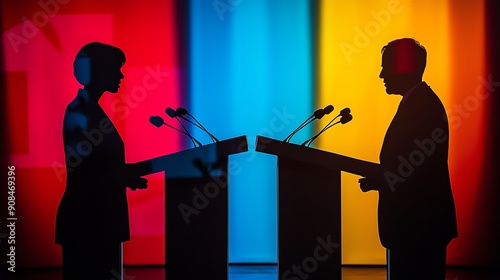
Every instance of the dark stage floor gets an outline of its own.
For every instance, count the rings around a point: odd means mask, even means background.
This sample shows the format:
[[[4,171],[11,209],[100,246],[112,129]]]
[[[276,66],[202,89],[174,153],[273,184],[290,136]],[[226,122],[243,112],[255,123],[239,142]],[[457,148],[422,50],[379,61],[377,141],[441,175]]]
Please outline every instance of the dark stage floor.
[[[229,268],[229,276],[228,280],[277,280],[277,267],[274,265],[261,265],[257,266],[251,265],[231,265]],[[386,280],[386,269],[382,266],[344,266],[342,269],[342,280]],[[447,271],[447,276],[446,280],[496,280],[500,279],[498,274],[494,275],[493,271],[484,269],[460,268],[449,268]],[[163,267],[126,267],[125,270],[124,280],[164,280],[165,270]],[[62,280],[62,276],[61,269],[57,268],[49,269],[32,269],[20,272],[16,272],[15,279],[23,280],[27,279],[32,280]],[[206,280],[212,279],[202,279]]]

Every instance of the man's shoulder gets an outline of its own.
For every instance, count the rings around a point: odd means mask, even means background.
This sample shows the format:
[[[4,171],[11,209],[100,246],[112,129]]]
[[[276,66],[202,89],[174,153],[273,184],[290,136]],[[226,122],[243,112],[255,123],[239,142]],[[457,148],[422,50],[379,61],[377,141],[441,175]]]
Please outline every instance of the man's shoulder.
[[[436,93],[427,83],[423,82],[420,86],[415,89],[414,94],[412,94],[412,96],[414,100],[412,100],[421,104],[421,105],[434,106],[438,105],[439,107],[443,106],[441,101],[439,97]]]

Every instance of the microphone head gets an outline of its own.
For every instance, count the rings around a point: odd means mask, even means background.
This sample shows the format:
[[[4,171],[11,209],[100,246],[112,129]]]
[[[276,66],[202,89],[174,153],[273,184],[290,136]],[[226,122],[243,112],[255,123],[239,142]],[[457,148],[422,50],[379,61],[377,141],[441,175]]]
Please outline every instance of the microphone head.
[[[177,114],[181,116],[186,114],[188,113],[187,109],[186,109],[182,107],[178,107],[176,111]]]
[[[325,114],[330,114],[334,109],[335,108],[331,105],[327,105],[323,110],[324,110]]]
[[[163,117],[162,119],[160,116],[152,116],[149,118],[149,122],[152,124],[157,127],[161,127],[164,123]]]
[[[325,114],[324,109],[319,109],[315,111],[314,114],[313,114],[316,119],[321,119]]]
[[[173,109],[169,107],[165,109],[165,111],[168,116],[172,118],[173,118],[177,117],[177,112]]]
[[[350,113],[346,115],[342,115],[341,119],[340,120],[341,123],[344,124],[348,123],[349,122],[353,119],[352,115]]]
[[[341,110],[340,115],[343,116],[350,114],[351,111],[350,108],[345,108]]]

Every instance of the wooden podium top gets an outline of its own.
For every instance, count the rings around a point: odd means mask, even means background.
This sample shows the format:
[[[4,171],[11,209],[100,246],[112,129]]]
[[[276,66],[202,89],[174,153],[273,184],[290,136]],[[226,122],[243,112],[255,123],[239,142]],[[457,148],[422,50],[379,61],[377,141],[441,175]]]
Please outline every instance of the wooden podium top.
[[[230,155],[248,151],[248,144],[246,136],[241,136],[221,141],[220,142],[207,144],[200,147],[192,148],[184,150],[174,153],[154,158],[136,163],[135,164],[141,167],[143,175],[164,171],[168,172],[170,176],[179,177],[191,177],[194,169],[196,173],[198,172],[196,168],[194,168],[194,160],[200,161],[207,164],[214,163],[224,160]]]
[[[257,136],[256,143],[256,150],[264,153],[276,155],[281,159],[293,160],[307,163],[313,165],[318,165],[355,174],[366,177],[370,177],[382,174],[382,168],[380,164],[353,158],[333,153],[299,145],[261,136]]]

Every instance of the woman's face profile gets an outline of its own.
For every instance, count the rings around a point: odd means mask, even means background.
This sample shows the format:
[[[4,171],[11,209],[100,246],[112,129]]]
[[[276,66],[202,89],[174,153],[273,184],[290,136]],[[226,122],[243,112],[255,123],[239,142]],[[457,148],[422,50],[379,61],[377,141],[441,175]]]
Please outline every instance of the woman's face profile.
[[[111,93],[117,93],[118,90],[120,86],[121,81],[124,77],[124,76],[121,70],[122,65],[121,64],[113,65],[108,68],[106,72],[101,74],[105,77],[102,81],[103,85],[102,89]]]
[[[79,83],[83,85],[85,88],[100,92],[106,92],[116,93],[120,86],[121,81],[124,77],[121,69],[125,61],[125,57],[123,51],[115,47],[97,42],[93,42],[84,46],[78,53],[74,63],[74,73]]]

